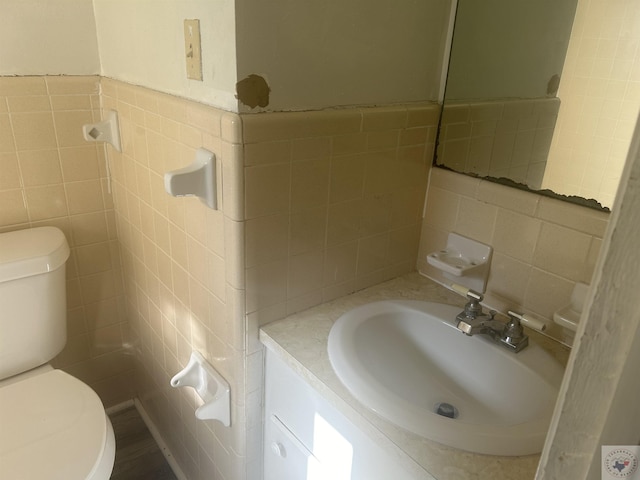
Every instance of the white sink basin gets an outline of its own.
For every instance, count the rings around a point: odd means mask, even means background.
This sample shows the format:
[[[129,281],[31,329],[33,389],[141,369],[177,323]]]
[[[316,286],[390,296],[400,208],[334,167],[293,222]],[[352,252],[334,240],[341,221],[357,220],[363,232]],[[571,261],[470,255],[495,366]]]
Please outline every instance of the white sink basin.
[[[458,449],[484,454],[512,456],[540,453],[543,445],[563,373],[563,367],[545,351],[530,340],[529,346],[516,354],[482,336],[466,336],[454,327],[455,317],[462,308],[437,303],[414,301],[380,301],[358,307],[341,316],[331,329],[328,342],[329,359],[338,377],[355,398],[367,407],[394,424],[424,437]]]

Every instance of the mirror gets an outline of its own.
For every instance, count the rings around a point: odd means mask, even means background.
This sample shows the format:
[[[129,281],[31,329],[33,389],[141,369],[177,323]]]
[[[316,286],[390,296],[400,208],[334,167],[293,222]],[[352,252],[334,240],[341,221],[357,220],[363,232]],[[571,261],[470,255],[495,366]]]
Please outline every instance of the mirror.
[[[624,16],[624,7],[585,0],[458,0],[442,115],[434,165],[554,196],[595,208],[611,208],[628,150],[640,102],[640,22]]]

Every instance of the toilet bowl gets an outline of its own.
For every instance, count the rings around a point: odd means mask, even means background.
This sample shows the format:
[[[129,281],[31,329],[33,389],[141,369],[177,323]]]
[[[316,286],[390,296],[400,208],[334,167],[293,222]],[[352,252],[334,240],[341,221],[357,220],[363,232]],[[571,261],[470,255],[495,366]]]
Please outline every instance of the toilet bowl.
[[[108,480],[111,474],[115,456],[115,441],[113,429],[98,395],[86,384],[65,372],[51,367],[47,362],[60,352],[66,341],[65,264],[70,250],[61,231],[51,227],[40,228],[0,234],[0,363],[0,479],[24,480]]]

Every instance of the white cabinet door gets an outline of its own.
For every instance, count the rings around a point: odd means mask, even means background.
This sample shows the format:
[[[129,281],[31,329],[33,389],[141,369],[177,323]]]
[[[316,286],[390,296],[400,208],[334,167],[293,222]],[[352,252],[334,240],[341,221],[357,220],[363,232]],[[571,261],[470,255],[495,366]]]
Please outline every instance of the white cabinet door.
[[[416,480],[392,456],[356,427],[272,352],[267,350],[265,379],[264,480]]]

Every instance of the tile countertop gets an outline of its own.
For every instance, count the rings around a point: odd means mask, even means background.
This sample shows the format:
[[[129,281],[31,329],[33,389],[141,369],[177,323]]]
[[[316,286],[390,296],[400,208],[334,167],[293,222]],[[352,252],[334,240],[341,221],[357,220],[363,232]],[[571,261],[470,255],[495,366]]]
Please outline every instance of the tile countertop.
[[[373,439],[419,479],[432,480],[492,480],[533,479],[540,456],[506,457],[481,455],[457,450],[427,439],[396,426],[373,413],[353,397],[337,378],[330,364],[327,351],[328,334],[334,322],[346,311],[363,304],[386,299],[424,300],[463,306],[465,302],[463,298],[417,273],[411,273],[339,299],[312,308],[264,326],[260,331],[260,340],[268,348],[273,351],[356,426]],[[569,354],[568,348],[535,332],[528,331],[531,337],[565,365]]]

